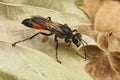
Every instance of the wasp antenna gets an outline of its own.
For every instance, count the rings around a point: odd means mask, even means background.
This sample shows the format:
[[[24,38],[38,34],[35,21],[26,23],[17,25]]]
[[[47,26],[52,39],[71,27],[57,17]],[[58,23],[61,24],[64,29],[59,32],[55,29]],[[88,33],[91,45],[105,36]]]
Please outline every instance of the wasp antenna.
[[[85,40],[81,39],[87,46],[88,44]]]
[[[86,49],[85,46],[83,42],[81,42],[83,46],[84,50],[84,55],[86,57],[84,57],[86,61],[87,59]]]

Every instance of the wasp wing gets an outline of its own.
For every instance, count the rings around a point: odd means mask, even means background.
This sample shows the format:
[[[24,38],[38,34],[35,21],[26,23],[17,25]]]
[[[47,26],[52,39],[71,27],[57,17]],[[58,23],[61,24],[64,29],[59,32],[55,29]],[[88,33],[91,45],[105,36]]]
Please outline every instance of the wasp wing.
[[[51,21],[51,18],[49,21],[49,18],[45,18],[40,16],[32,16],[31,18],[32,22],[36,23],[38,25],[49,27],[54,27],[58,25],[59,25],[59,23]]]
[[[60,26],[64,26],[62,24],[55,22],[52,21],[47,19],[48,18],[46,18],[39,16],[32,16],[31,18],[32,22],[33,22],[38,25],[43,26],[47,28],[47,27],[51,27],[54,32],[56,33],[63,34],[63,31]]]
[[[49,26],[45,24],[49,22],[46,18],[39,16],[32,16],[31,18],[32,22],[36,23],[37,24],[43,26],[47,26],[45,27]]]
[[[64,33],[61,27],[59,27],[63,25],[62,24],[58,24],[54,27],[51,28],[53,29],[55,33],[63,34]]]

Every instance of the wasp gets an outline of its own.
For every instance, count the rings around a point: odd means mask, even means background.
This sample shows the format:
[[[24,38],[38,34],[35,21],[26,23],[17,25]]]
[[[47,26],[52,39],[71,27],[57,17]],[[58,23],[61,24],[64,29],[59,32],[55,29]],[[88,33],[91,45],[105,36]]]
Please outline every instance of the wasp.
[[[61,62],[58,58],[58,38],[63,39],[64,39],[65,43],[68,43],[70,45],[72,41],[78,48],[81,44],[82,43],[83,45],[83,42],[87,43],[82,39],[82,35],[75,30],[76,29],[72,30],[67,24],[62,24],[55,22],[51,21],[51,17],[43,18],[45,17],[37,16],[32,16],[31,18],[27,18],[22,21],[21,23],[26,26],[30,28],[38,29],[41,30],[45,30],[49,31],[49,33],[41,32],[41,31],[37,33],[30,37],[23,40],[17,41],[12,44],[12,46],[14,46],[18,43],[23,42],[27,40],[29,40],[33,38],[39,34],[46,36],[49,36],[54,35],[54,40],[56,44],[55,48],[56,50],[56,57],[57,63],[58,61],[61,65]],[[86,53],[85,54],[86,56]]]

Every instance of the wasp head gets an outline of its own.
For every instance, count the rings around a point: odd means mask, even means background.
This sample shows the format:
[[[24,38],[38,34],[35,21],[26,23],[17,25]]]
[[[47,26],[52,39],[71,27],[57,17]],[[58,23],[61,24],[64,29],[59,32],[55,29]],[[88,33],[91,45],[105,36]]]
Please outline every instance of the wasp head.
[[[32,20],[29,18],[25,19],[21,22],[21,23],[26,26],[28,27],[32,27]]]
[[[82,37],[80,33],[75,33],[72,37],[72,41],[78,48],[80,46],[81,42],[81,37]]]

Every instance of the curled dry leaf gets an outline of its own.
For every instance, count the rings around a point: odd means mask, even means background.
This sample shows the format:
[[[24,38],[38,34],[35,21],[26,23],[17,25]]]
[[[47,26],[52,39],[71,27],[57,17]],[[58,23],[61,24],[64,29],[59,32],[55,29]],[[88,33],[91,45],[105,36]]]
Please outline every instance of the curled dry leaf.
[[[97,39],[97,43],[99,47],[100,47],[106,51],[120,51],[120,46],[119,48],[120,44],[120,38],[119,34],[120,34],[119,32],[101,32],[103,33],[99,33]]]
[[[80,8],[84,9],[87,13],[89,16],[92,23],[94,23],[94,22],[96,15],[97,12],[102,3],[102,1],[100,0],[84,0],[84,5],[80,6]],[[93,26],[92,25],[92,27],[93,27]]]
[[[119,24],[120,20],[120,17],[119,19],[120,13],[119,15],[120,11],[120,1],[116,0],[112,1],[113,0],[105,0],[103,3],[103,4],[99,9],[96,14],[94,26],[94,29],[98,31],[105,32],[111,32],[109,31],[116,32],[116,31],[119,32],[120,31],[120,27],[119,29],[120,23]]]
[[[83,47],[79,49],[80,55],[84,50],[84,48],[86,48],[87,58],[88,56],[88,61],[89,61],[86,66],[86,69],[91,76],[96,80],[120,80],[120,66],[119,68],[120,62],[120,46],[120,39],[119,35],[120,27],[119,29],[120,23],[119,25],[120,19],[118,16],[120,16],[120,0],[100,0],[103,1],[103,2],[101,6],[97,12],[94,14],[96,14],[94,24],[93,22],[93,26],[89,25],[88,26],[84,25],[79,26],[78,31],[91,37],[96,41],[97,45],[96,47],[92,45],[85,46],[83,49]],[[93,10],[94,12],[94,9]],[[102,55],[99,55],[100,54]]]
[[[120,27],[119,29],[120,23],[119,25],[120,20],[118,16],[120,16],[119,12],[120,10],[120,1],[118,0],[101,0],[102,3],[101,6],[95,14],[96,14],[95,19],[95,20],[92,26],[90,25],[83,25],[79,26],[78,31],[84,34],[86,34],[93,38],[96,42],[99,47],[106,51],[117,51],[115,50],[119,51],[120,50],[119,46],[120,44],[119,35],[118,37],[119,32],[117,31],[120,31]],[[89,6],[89,7],[92,5],[89,5],[90,3],[92,4],[91,2],[95,1],[93,0],[89,0],[91,1],[85,0],[86,1],[86,5],[88,4]],[[91,12],[90,11],[93,10],[94,13],[94,9],[91,8],[89,9],[91,10],[87,12]],[[100,3],[100,0],[98,0],[96,1]],[[94,2],[93,5],[95,8]]]
[[[119,29],[120,23],[119,24],[120,20],[120,17],[119,19],[120,13],[119,15],[120,11],[120,0],[84,0],[84,5],[82,7],[88,14],[91,20],[92,24],[93,24],[95,25],[91,27],[95,29],[93,30],[96,30],[101,32],[105,32],[108,31],[106,32],[114,31],[112,32],[120,31],[120,27]]]
[[[88,61],[88,63],[86,65],[86,71],[96,80],[120,80],[120,66],[119,68],[120,62],[120,52],[105,52],[98,47],[94,45],[87,45],[89,46],[85,46],[79,49],[81,55],[81,53],[83,53],[85,47],[87,53]]]
[[[119,48],[120,44],[120,35],[119,37],[120,32],[111,32],[113,31],[109,32],[102,32],[96,31],[92,29],[91,28],[92,25],[81,25],[79,26],[78,27],[78,32],[80,32],[80,33],[90,36],[93,40],[94,38],[94,40],[100,48],[101,48],[105,51],[120,51],[120,46]]]

